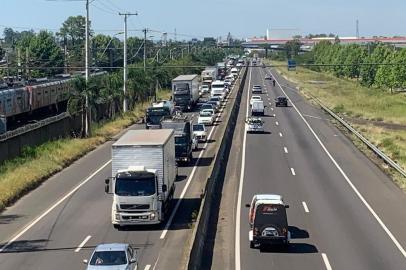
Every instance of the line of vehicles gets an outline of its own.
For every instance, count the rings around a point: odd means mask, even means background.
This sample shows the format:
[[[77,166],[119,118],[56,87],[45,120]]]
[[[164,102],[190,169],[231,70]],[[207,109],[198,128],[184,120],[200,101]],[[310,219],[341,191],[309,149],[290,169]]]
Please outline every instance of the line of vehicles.
[[[239,73],[240,68],[233,69],[234,65],[226,68],[223,75],[222,69],[227,65],[220,64],[218,69],[208,68],[202,72],[202,76],[194,75],[180,75],[172,80],[172,100],[164,100],[154,103],[145,110],[145,130],[129,130],[112,145],[112,168],[111,177],[105,180],[105,192],[112,195],[111,220],[114,227],[118,229],[125,226],[136,225],[155,225],[164,222],[170,216],[171,204],[175,191],[175,182],[178,176],[178,165],[182,163],[190,163],[192,159],[192,151],[197,148],[200,141],[206,143],[208,138],[206,126],[214,124],[216,116],[225,104],[228,95]],[[97,246],[90,259],[84,261],[89,269],[107,269],[106,266],[123,266],[115,269],[133,269],[137,264],[137,259],[135,251],[129,244],[102,244]],[[183,112],[198,111],[197,121]],[[229,79],[229,83],[224,82],[227,75]],[[206,91],[203,85],[203,81],[207,86]]]
[[[273,245],[277,244],[287,248],[289,244],[291,237],[289,229],[286,210],[290,205],[285,204],[282,196],[277,194],[255,194],[250,203],[245,205],[249,210],[248,220],[250,228],[248,235],[250,246],[250,248],[260,248],[265,245]],[[246,130],[248,133],[259,132],[264,133],[264,122],[258,115],[265,115],[266,104],[265,106],[261,94],[263,93],[261,85],[253,85],[251,91],[252,95],[249,102],[251,110],[251,116],[246,119]],[[285,96],[280,96],[275,99],[275,106],[288,106],[288,100]],[[272,75],[266,75],[265,80],[273,80]],[[257,59],[252,61],[252,66],[256,65]]]

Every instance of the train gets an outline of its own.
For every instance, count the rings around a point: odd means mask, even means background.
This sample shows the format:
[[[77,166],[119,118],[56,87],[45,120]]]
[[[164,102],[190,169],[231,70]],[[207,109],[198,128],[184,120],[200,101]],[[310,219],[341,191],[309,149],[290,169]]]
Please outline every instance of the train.
[[[73,80],[73,75],[69,74],[61,74],[52,79],[44,78],[35,79],[31,81],[26,85],[14,85],[0,90],[0,133],[3,133],[7,131],[7,121],[23,117],[27,115],[32,114],[38,111],[52,108],[58,110],[58,105],[65,103],[66,104],[69,98],[72,87],[71,81]],[[107,73],[98,71],[91,74],[91,76],[97,76]]]

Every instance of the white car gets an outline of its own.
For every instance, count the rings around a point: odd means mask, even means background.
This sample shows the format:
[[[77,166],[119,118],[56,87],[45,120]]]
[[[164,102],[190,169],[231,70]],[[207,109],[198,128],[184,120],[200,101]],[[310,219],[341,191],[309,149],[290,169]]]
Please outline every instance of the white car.
[[[257,93],[262,94],[262,89],[261,85],[254,85],[252,89],[252,93]]]
[[[198,124],[211,125],[213,125],[214,121],[214,114],[213,110],[207,109],[201,110],[198,118]]]
[[[105,270],[110,269],[115,269],[124,270],[137,269],[138,264],[137,261],[136,252],[131,245],[123,243],[114,243],[110,244],[101,244],[97,246],[91,256],[90,260],[82,260],[87,266],[86,270],[94,270],[101,269]]]
[[[194,137],[199,141],[204,142],[208,141],[207,140],[207,130],[204,124],[194,124],[192,127]]]
[[[252,106],[252,104],[256,101],[262,101],[262,97],[261,96],[253,95],[250,100],[250,106]]]
[[[202,84],[201,89],[202,94],[205,94],[210,92],[210,87],[207,85],[203,85]]]
[[[247,129],[246,129],[248,133],[255,132],[259,132],[263,133],[264,131],[264,123],[261,118],[255,117],[248,117],[246,121],[246,125]]]

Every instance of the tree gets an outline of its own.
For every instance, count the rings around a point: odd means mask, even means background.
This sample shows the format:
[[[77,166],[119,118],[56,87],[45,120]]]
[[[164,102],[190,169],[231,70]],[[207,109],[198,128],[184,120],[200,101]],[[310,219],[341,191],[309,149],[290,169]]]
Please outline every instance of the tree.
[[[290,59],[298,55],[300,51],[301,44],[300,40],[296,39],[289,41],[285,44],[284,48],[285,47],[287,59]]]
[[[29,59],[24,60],[29,62],[29,66],[37,67],[38,69],[33,70],[31,75],[34,77],[38,77],[51,76],[63,72],[62,68],[64,63],[63,53],[61,49],[55,41],[54,36],[49,32],[45,31],[41,31],[39,34],[27,40],[28,46],[28,53]],[[23,47],[20,49],[24,49]]]
[[[391,65],[394,61],[396,56],[394,52],[389,53],[386,58],[378,68],[376,73],[375,80],[375,85],[379,87],[385,88],[389,88],[391,92],[396,85],[396,82],[394,77],[393,66]]]
[[[377,71],[379,67],[377,64],[382,63],[385,61],[388,56],[392,51],[392,50],[388,45],[382,44],[378,44],[376,45],[369,45],[369,50],[372,50],[371,54],[366,57],[364,61],[365,64],[362,66],[361,71],[361,83],[366,86],[371,86],[375,83],[375,79]]]
[[[84,66],[84,54],[85,30],[86,18],[82,16],[69,16],[68,19],[64,21],[60,30],[56,35],[61,39],[63,44],[67,47],[69,56],[68,59],[70,63],[74,66]],[[90,24],[89,27],[90,30]]]

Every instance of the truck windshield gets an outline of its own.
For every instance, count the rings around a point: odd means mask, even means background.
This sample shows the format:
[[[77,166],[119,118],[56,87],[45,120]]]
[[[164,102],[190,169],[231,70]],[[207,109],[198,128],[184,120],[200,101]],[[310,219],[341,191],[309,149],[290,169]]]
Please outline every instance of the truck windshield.
[[[174,97],[175,101],[180,100],[187,100],[191,97],[190,96],[189,94],[175,94]]]
[[[142,174],[138,175],[138,174],[125,173],[125,174],[121,173],[116,177],[115,191],[116,195],[121,196],[150,196],[156,193],[156,187],[155,178],[154,174],[149,173],[147,174]]]
[[[184,136],[176,136],[175,139],[175,144],[187,144],[187,138]]]

